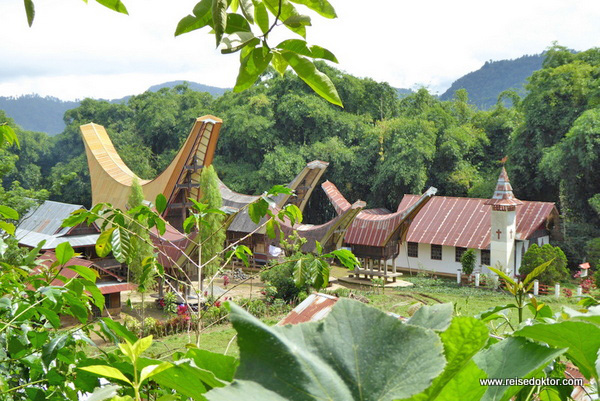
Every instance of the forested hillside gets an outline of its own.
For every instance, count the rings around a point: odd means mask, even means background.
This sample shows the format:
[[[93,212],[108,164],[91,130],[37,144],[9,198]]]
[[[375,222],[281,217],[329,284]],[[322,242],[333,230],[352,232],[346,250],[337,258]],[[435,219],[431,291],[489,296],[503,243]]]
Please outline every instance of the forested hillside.
[[[495,105],[489,111],[480,111],[470,104],[467,91],[459,89],[452,100],[442,101],[423,88],[399,100],[396,90],[387,84],[353,77],[323,64],[318,66],[333,79],[345,105],[344,109],[332,105],[316,95],[291,72],[282,77],[270,70],[257,85],[242,93],[228,92],[217,98],[182,85],[134,96],[124,104],[88,99],[65,114],[66,129],[56,137],[20,130],[21,148],[14,148],[3,155],[4,188],[19,182],[18,190],[46,190],[53,200],[90,205],[89,173],[78,127],[91,121],[104,125],[125,162],[142,178],[152,178],[168,164],[188,134],[196,117],[212,113],[224,120],[214,164],[221,178],[235,191],[257,194],[273,185],[289,182],[309,160],[319,159],[331,163],[324,178],[333,181],[349,200],[365,199],[370,207],[384,207],[395,210],[404,193],[419,193],[429,186],[437,186],[439,195],[485,197],[492,196],[502,157],[508,156],[507,167],[517,198],[556,202],[565,217],[566,251],[573,255],[583,252],[583,241],[599,234],[600,186],[596,173],[600,168],[600,68],[600,49],[574,54],[558,46],[548,52],[542,69],[533,74],[527,88],[528,94],[522,101],[512,92],[514,106]],[[321,223],[334,213],[319,189],[314,194],[308,208],[307,221]]]
[[[465,75],[454,82],[448,90],[441,95],[441,100],[451,100],[457,90],[462,89],[468,90],[470,102],[479,108],[487,110],[496,104],[499,94],[506,90],[514,90],[521,96],[525,96],[525,86],[527,78],[534,72],[542,68],[543,55],[526,55],[519,58],[512,60],[488,61],[478,70]]]
[[[22,127],[27,130],[34,131],[45,132],[51,135],[57,134],[63,131],[65,127],[62,117],[66,111],[79,105],[79,102],[73,101],[64,101],[54,97],[42,97],[36,94],[32,94],[15,97],[0,97],[0,110],[3,110]]]
[[[36,94],[13,97],[0,97],[0,110],[4,110],[16,123],[26,130],[40,132],[44,132],[50,135],[55,135],[62,132],[65,128],[63,117],[66,111],[77,107],[82,103],[78,101],[66,101],[50,96],[43,97]],[[189,85],[190,89],[202,92],[208,92],[214,96],[221,96],[227,89],[190,82]],[[185,81],[174,81],[152,86],[147,90],[155,92],[162,88],[172,88],[183,83]],[[127,96],[121,99],[112,100],[111,102],[116,103],[126,102],[131,96]]]

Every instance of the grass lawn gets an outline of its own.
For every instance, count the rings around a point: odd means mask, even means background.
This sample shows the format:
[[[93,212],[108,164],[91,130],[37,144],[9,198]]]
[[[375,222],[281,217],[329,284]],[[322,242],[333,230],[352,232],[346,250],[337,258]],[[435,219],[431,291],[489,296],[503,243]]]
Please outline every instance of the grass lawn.
[[[495,306],[509,304],[514,302],[514,298],[505,292],[494,291],[489,289],[459,286],[452,280],[418,276],[403,276],[402,280],[413,282],[413,287],[390,288],[384,289],[365,286],[356,287],[350,290],[356,294],[369,299],[370,305],[387,312],[392,312],[402,316],[409,316],[408,310],[414,303],[421,303],[429,305],[440,303],[450,303],[454,305],[455,314],[469,316],[474,316]],[[239,351],[235,338],[236,331],[228,323],[209,327],[202,333],[200,347],[207,350],[234,356],[239,356]],[[176,352],[185,352],[187,343],[195,343],[195,333],[178,334],[156,339],[146,355],[155,358],[168,359]],[[563,306],[575,307],[578,300],[576,297],[569,298],[563,297],[557,299],[552,296],[539,296],[537,302],[542,302],[550,306],[554,313],[559,312]],[[335,277],[347,276],[347,269],[333,266],[331,275]],[[506,315],[515,328],[517,324],[517,310],[509,310]],[[266,324],[273,325],[285,315],[267,317],[262,319]],[[527,309],[524,314],[525,319],[533,316]],[[496,333],[501,334],[507,327],[503,326]],[[90,355],[98,352],[93,348],[89,348]],[[498,320],[495,325],[499,324]]]

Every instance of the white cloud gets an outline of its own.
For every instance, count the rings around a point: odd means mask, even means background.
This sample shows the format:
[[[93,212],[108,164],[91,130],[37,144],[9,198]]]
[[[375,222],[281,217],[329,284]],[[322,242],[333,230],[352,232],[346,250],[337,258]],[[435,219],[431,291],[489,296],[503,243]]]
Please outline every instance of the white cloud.
[[[174,38],[173,33],[178,20],[192,11],[195,1],[124,0],[131,15],[119,15],[92,1],[88,4],[63,0],[37,0],[34,27],[27,28],[22,1],[0,0],[0,15],[4,16],[0,37],[0,97],[33,92],[65,98],[97,97],[114,98],[141,92],[151,85],[175,79],[184,79],[221,87],[233,87],[238,66],[238,55],[224,56],[214,49],[214,38],[203,30]],[[480,67],[486,60],[518,57],[541,52],[556,40],[562,45],[580,50],[596,46],[600,33],[600,1],[541,0],[490,2],[471,0],[434,0],[410,1],[372,0],[368,2],[353,0],[331,0],[340,17],[334,21],[315,16],[308,35],[309,42],[326,46],[338,56],[341,69],[356,75],[386,81],[397,87],[427,86],[434,91],[443,92],[453,80]]]

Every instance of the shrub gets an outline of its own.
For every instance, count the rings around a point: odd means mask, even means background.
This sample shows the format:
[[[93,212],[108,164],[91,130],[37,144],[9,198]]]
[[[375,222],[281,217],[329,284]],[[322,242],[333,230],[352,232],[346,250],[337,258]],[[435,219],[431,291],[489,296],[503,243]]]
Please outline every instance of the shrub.
[[[285,303],[286,302],[281,299],[276,299],[269,305],[268,310],[270,315],[275,316],[283,314],[289,312],[290,308],[290,305]]]
[[[276,289],[275,293],[270,295],[275,299],[282,299],[288,303],[295,301],[301,291],[308,293],[310,287],[306,284],[300,287],[297,287],[293,279],[293,275],[295,262],[288,262],[282,264],[273,266],[268,269],[263,271],[260,276],[261,280]]]
[[[463,273],[467,275],[471,275],[474,269],[476,262],[477,257],[474,249],[467,249],[463,254],[460,260],[461,261],[462,269]]]
[[[262,317],[266,314],[267,310],[267,307],[263,300],[257,299],[253,299],[255,300],[252,300],[248,303],[247,308],[248,312],[258,318]]]
[[[594,269],[600,269],[600,237],[591,240],[586,243],[586,259]]]
[[[552,263],[548,266],[544,272],[537,277],[540,282],[544,284],[550,285],[564,280],[569,276],[566,268],[567,260],[563,251],[558,247],[546,244],[541,247],[533,243],[529,248],[523,257],[523,261],[520,270],[520,274],[526,275],[533,271],[538,266],[550,260],[554,259]]]

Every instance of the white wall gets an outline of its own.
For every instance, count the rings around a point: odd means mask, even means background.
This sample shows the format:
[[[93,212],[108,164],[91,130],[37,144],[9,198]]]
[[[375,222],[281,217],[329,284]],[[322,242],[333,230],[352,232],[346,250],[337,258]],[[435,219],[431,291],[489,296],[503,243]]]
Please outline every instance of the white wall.
[[[398,268],[410,269],[416,272],[420,269],[444,273],[456,274],[457,269],[461,269],[461,263],[455,261],[455,247],[446,246],[442,246],[442,260],[431,260],[431,245],[429,244],[420,243],[418,247],[418,258],[410,257],[407,256],[406,242],[400,245],[400,253],[396,261]],[[479,267],[481,258],[479,250],[477,253],[477,258],[476,269]]]

